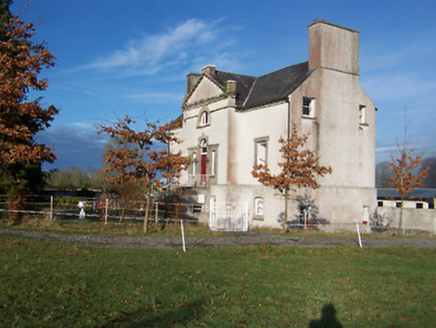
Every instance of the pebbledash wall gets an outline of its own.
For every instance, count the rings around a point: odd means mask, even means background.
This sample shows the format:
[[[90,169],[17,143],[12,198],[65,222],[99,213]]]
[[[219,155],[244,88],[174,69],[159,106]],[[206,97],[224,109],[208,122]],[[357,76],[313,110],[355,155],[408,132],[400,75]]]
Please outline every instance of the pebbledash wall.
[[[171,146],[173,152],[179,152],[191,158],[191,167],[181,178],[181,185],[196,192],[200,203],[204,205],[204,213],[197,214],[201,220],[208,222],[210,203],[218,204],[230,202],[247,204],[249,216],[249,227],[258,226],[276,228],[280,227],[284,211],[284,197],[278,191],[263,186],[252,177],[251,171],[255,163],[265,162],[273,173],[279,170],[278,163],[281,159],[279,138],[288,136],[293,126],[310,136],[306,146],[317,153],[320,158],[320,164],[332,167],[332,174],[318,180],[322,187],[316,190],[298,189],[291,204],[289,222],[298,222],[303,208],[327,230],[355,229],[355,222],[368,221],[376,209],[375,168],[375,106],[359,85],[359,32],[321,20],[309,24],[309,61],[284,68],[266,75],[255,77],[219,71],[212,64],[203,68],[201,74],[188,74],[187,93],[182,107],[183,113],[179,119],[183,125],[174,132],[182,142]]]

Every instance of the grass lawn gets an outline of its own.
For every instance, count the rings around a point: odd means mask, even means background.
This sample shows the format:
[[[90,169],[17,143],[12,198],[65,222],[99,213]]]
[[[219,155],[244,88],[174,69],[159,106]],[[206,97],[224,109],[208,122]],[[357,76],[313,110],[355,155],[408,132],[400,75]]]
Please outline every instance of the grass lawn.
[[[326,327],[325,323],[339,322],[343,327],[433,327],[436,319],[435,249],[403,248],[361,249],[357,247],[305,248],[252,247],[235,249],[196,249],[183,253],[179,250],[111,249],[62,244],[29,239],[3,234],[0,238],[0,326],[15,327],[222,327]],[[321,318],[322,308],[333,316]]]

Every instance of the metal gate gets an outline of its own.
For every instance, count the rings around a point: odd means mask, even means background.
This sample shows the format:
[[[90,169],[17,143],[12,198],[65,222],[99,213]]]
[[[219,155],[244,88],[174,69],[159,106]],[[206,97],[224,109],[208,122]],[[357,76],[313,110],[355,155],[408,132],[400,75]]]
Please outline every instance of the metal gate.
[[[247,231],[248,229],[248,202],[236,202],[216,203],[215,198],[211,198],[210,205],[210,220],[209,225],[211,230],[216,231],[230,231],[228,232]]]

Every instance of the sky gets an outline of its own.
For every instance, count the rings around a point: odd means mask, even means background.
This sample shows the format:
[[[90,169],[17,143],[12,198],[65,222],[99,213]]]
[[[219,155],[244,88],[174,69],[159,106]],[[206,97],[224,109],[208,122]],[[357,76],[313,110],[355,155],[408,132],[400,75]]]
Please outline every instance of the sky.
[[[56,58],[56,66],[41,73],[49,82],[48,90],[29,97],[43,97],[43,104],[56,106],[60,111],[49,129],[38,134],[36,139],[53,147],[58,158],[54,164],[44,164],[45,170],[75,165],[83,169],[100,167],[106,138],[96,133],[99,124],[109,124],[129,115],[139,122],[167,122],[179,116],[186,87],[186,74],[200,72],[202,67],[213,63],[218,70],[254,76],[258,76],[308,60],[308,25],[315,20],[320,19],[359,31],[360,49],[360,83],[378,109],[376,116],[376,162],[389,161],[395,153],[398,144],[403,142],[405,121],[408,127],[408,142],[418,155],[436,158],[436,0],[430,0],[297,0],[222,0],[218,1],[198,0],[15,0],[11,8],[12,12],[37,25],[34,42],[43,42]]]

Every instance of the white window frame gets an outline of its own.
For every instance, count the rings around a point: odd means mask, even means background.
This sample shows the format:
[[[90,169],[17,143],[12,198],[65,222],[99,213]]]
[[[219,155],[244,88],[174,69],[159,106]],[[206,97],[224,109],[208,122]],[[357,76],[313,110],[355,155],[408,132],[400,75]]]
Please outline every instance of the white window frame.
[[[216,168],[215,166],[216,152],[217,151],[213,150],[211,152],[211,167],[210,171],[211,170],[210,174],[211,176],[215,176],[216,172],[215,173]]]
[[[205,109],[204,109],[199,113],[198,122],[198,127],[202,127],[209,126],[210,124],[210,114],[209,110]]]
[[[305,97],[303,97],[302,106],[302,116],[308,118],[314,118],[315,116],[315,98]],[[308,102],[308,104],[305,103]]]
[[[197,160],[197,156],[196,152],[193,152],[192,155],[192,175],[195,176],[196,174],[196,168]]]
[[[256,197],[255,200],[255,216],[259,217],[263,217],[264,215],[264,199],[261,197]]]
[[[362,125],[367,125],[367,110],[366,106],[362,105],[359,105],[359,124]]]
[[[262,165],[267,166],[268,150],[268,138],[260,138],[255,140],[255,165]]]

